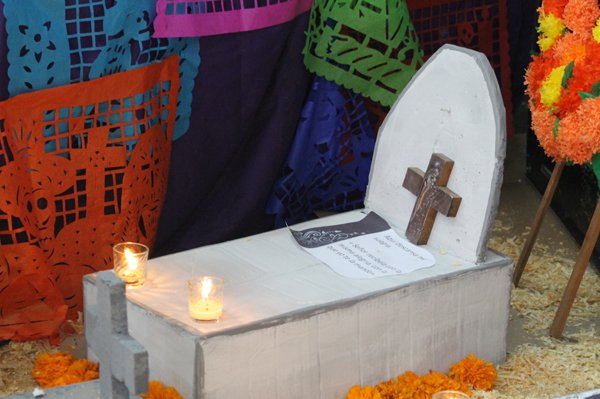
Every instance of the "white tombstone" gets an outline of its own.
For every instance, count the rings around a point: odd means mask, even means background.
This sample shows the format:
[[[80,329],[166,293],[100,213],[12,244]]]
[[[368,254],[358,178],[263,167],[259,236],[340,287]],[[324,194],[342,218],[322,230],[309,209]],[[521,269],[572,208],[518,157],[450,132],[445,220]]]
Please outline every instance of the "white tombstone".
[[[490,361],[501,362],[505,355],[512,266],[510,259],[485,248],[498,197],[504,151],[504,128],[503,109],[491,68],[481,54],[451,46],[444,46],[422,69],[396,103],[380,133],[368,193],[367,208],[301,224],[296,229],[353,222],[362,219],[369,210],[381,214],[402,237],[416,197],[401,186],[408,166],[425,169],[433,151],[445,154],[457,162],[447,187],[463,196],[463,203],[454,221],[439,215],[428,245],[424,246],[435,258],[435,266],[396,276],[363,280],[344,278],[300,248],[287,230],[283,229],[150,260],[146,285],[127,291],[130,334],[144,345],[149,354],[150,378],[175,386],[186,399],[277,398],[344,398],[351,386],[379,383],[409,370],[424,374],[431,369],[442,371],[471,352]],[[187,309],[186,280],[199,274],[223,276],[225,283],[225,308],[220,322],[197,322],[190,318]],[[85,299],[94,297],[95,281],[93,274],[84,279]]]
[[[373,164],[371,171],[365,204],[367,208],[376,209],[379,214],[396,226],[406,226],[411,215],[412,207],[405,205],[414,203],[415,196],[401,186],[408,167],[426,168],[432,153],[442,153],[455,162],[447,187],[461,195],[462,201],[456,218],[437,217],[428,243],[431,247],[450,252],[470,262],[482,261],[485,256],[489,234],[495,218],[499,199],[506,145],[505,122],[505,113],[500,92],[494,72],[483,54],[450,45],[446,45],[429,60],[426,67],[421,69],[396,101],[379,132]]]

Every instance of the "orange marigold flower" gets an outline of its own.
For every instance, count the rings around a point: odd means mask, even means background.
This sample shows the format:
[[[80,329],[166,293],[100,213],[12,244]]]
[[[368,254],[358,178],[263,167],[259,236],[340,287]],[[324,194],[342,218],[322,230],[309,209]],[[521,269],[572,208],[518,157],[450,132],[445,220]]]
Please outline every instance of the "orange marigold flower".
[[[390,379],[389,381],[385,381],[380,383],[376,385],[375,389],[376,388],[380,394],[382,399],[395,399],[400,397],[400,388],[397,381],[394,379]]]
[[[379,391],[375,388],[371,386],[365,386],[363,389],[359,386],[353,386],[348,393],[346,399],[383,399]]]
[[[36,360],[32,374],[40,386],[47,388],[62,386],[87,381],[98,378],[98,371],[99,365],[85,359],[73,360],[72,356],[65,353],[54,353],[56,354],[41,353]]]
[[[140,395],[144,399],[183,399],[183,398],[174,387],[168,387],[164,385],[158,381],[149,381],[148,393]]]
[[[600,10],[598,6],[597,0],[570,0],[564,8],[564,24],[577,36],[588,39],[592,39],[592,32],[600,15]]]
[[[539,11],[542,17],[551,13],[556,16],[560,14],[568,30],[538,56],[534,56],[526,72],[526,91],[530,99],[530,107],[532,114],[532,126],[538,139],[546,154],[558,161],[569,160],[578,164],[588,163],[594,154],[600,153],[600,110],[600,100],[588,97],[598,94],[598,84],[600,80],[600,9],[597,0],[544,0]],[[544,29],[556,33],[547,25]],[[561,67],[565,67],[565,71],[561,77]]]
[[[573,113],[561,120],[560,126],[557,139],[560,152],[568,159],[577,164],[583,164],[591,161],[593,155],[600,152],[600,118],[595,117],[600,114],[600,97],[596,98],[584,100],[576,113]]]
[[[407,371],[407,372],[398,377],[398,381],[401,399],[429,399],[432,394],[431,389],[425,382],[422,377],[420,377],[412,371]]]
[[[563,53],[569,54],[573,57],[572,60],[575,61],[572,76],[567,83],[567,88],[563,91],[559,100],[555,105],[556,109],[555,113],[561,118],[575,111],[581,104],[581,99],[580,92],[592,92],[592,86],[600,80],[600,43],[593,41],[586,41],[583,45],[581,40],[574,42],[567,42],[566,38],[554,48],[557,53]],[[569,53],[569,47],[573,50]],[[581,52],[582,46],[584,50]]]
[[[85,359],[78,359],[73,362],[68,368],[67,373],[79,377],[83,382],[85,377],[86,373],[91,372],[98,372],[99,366],[98,364]]]
[[[41,353],[36,360],[32,372],[33,377],[39,385],[45,388],[51,387],[55,380],[63,376],[67,371],[73,360],[71,355],[64,353]]]
[[[476,389],[490,390],[494,387],[497,377],[497,373],[495,368],[492,363],[487,363],[482,359],[476,357],[471,353],[469,356],[452,366],[451,365],[449,376],[456,380],[469,385]]]
[[[555,68],[565,64],[561,61],[561,57],[556,53],[555,49],[556,45],[549,50],[542,53],[538,56],[533,56],[533,60],[529,65],[525,75],[526,91],[529,97],[539,104],[540,101],[540,89],[544,80]]]
[[[585,59],[587,52],[586,41],[581,40],[581,38],[577,37],[570,32],[559,39],[556,44],[555,53],[555,57],[560,60],[560,64],[566,65],[572,61],[578,63]]]
[[[564,9],[568,1],[569,0],[544,0],[542,4],[541,10],[542,10],[547,14],[552,13],[557,17],[562,18]]]
[[[434,393],[446,390],[461,391],[471,396],[472,394],[468,386],[464,382],[457,380],[451,378],[444,374],[439,372],[431,371],[430,373],[422,377],[424,384],[430,387],[429,392]]]
[[[95,371],[94,369],[87,369],[83,377],[83,381],[87,381],[94,380],[99,378],[99,371],[96,367]]]
[[[558,118],[541,105],[538,106],[531,106],[532,120],[532,128],[535,133],[537,138],[545,152],[550,157],[559,160],[564,160],[559,149],[558,142],[555,137],[553,132],[557,119]]]
[[[67,373],[51,382],[47,387],[48,388],[63,386],[82,382],[82,381],[78,376],[74,374],[69,374]]]
[[[388,381],[380,383],[375,387],[381,395],[381,399],[429,399],[431,395],[426,392],[426,387],[421,377],[411,371],[408,371],[396,378],[398,379],[391,379]]]
[[[376,386],[376,389],[380,392],[382,399],[413,399],[415,396],[424,390],[420,388],[423,384],[422,379],[418,375],[411,371],[408,371],[396,378],[398,379],[390,379],[389,381],[381,383]]]
[[[401,375],[397,378],[400,383],[402,383],[410,385],[417,383],[421,380],[421,377],[419,376],[415,373],[411,371],[408,371]]]

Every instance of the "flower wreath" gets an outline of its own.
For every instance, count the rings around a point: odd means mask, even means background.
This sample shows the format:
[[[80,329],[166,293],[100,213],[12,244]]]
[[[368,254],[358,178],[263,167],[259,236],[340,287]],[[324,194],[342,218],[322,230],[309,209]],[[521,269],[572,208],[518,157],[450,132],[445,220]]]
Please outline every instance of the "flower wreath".
[[[534,55],[526,73],[526,91],[530,99],[529,103],[532,114],[532,127],[546,154],[559,162],[567,161],[577,164],[591,163],[596,175],[600,177],[600,150],[600,10],[597,0],[544,0],[539,10],[539,55]]]

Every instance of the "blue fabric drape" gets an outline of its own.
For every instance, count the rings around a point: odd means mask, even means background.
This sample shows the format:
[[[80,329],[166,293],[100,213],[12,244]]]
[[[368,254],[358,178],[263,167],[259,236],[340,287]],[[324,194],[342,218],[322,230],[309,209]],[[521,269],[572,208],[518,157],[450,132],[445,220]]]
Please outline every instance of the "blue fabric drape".
[[[321,77],[316,77],[313,82],[309,96],[303,110],[294,141],[280,177],[275,186],[267,207],[267,213],[276,215],[275,226],[280,227],[313,218],[315,210],[326,211],[342,211],[360,208],[363,203],[373,152],[375,138],[362,97]]]

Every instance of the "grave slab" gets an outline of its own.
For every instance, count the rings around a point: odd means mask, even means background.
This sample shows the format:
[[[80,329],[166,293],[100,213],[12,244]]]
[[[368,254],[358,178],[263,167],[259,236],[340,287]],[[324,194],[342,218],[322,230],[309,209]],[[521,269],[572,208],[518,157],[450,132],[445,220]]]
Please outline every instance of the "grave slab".
[[[265,396],[279,398],[343,398],[353,384],[372,384],[395,376],[408,369],[423,373],[431,369],[442,370],[472,352],[490,361],[500,362],[504,360],[512,264],[509,259],[490,251],[486,262],[475,265],[440,251],[432,252],[436,260],[435,266],[404,275],[368,280],[355,280],[342,277],[297,247],[288,231],[279,230],[252,237],[154,259],[149,264],[147,284],[143,288],[127,289],[129,333],[148,350],[151,378],[176,387],[185,398],[240,398]],[[188,316],[186,280],[197,274],[219,275],[226,280],[224,316],[217,322],[196,322]],[[356,221],[365,216],[361,211],[334,216],[317,222],[331,224]],[[85,297],[92,296],[95,288],[93,275],[85,278]],[[302,229],[314,226],[316,222],[298,225]]]
[[[396,103],[379,135],[365,208],[293,226],[295,230],[360,221],[370,210],[379,213],[402,238],[416,197],[401,186],[408,167],[425,169],[432,153],[444,153],[456,162],[447,187],[463,196],[463,202],[452,222],[439,228],[446,218],[440,214],[435,223],[426,249],[435,257],[435,266],[400,275],[370,279],[343,278],[297,245],[287,228],[150,260],[146,285],[127,290],[128,332],[148,350],[150,377],[176,387],[186,399],[277,398],[344,398],[351,386],[377,383],[410,370],[423,374],[431,369],[446,371],[449,365],[472,353],[489,361],[500,362],[505,358],[512,260],[485,247],[497,205],[504,153],[503,109],[490,66],[481,54],[445,45],[422,69]],[[225,304],[222,318],[217,322],[197,322],[188,316],[186,280],[199,275],[213,275],[225,278]],[[473,154],[474,147],[463,142],[455,143],[462,135],[472,137],[481,148],[475,164],[460,149]],[[84,278],[85,303],[96,295],[95,275]],[[409,136],[406,129],[425,143],[412,146],[396,138]],[[396,115],[414,103],[421,104],[402,122]],[[436,91],[428,90],[430,78],[443,85]],[[412,122],[407,119],[436,119],[439,123]],[[415,91],[431,98],[430,102],[419,97]]]

